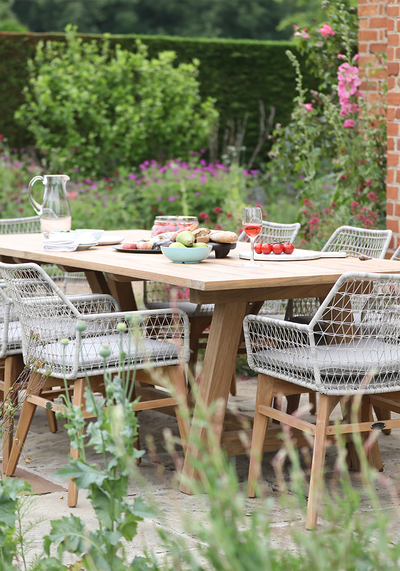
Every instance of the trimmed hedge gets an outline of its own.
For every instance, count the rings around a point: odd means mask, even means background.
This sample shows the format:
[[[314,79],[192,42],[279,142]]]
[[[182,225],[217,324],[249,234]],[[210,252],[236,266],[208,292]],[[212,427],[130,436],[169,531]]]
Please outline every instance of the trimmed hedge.
[[[111,36],[111,43],[118,43],[127,50],[135,50],[135,39],[139,39],[149,47],[149,56],[155,56],[159,51],[172,50],[177,53],[177,62],[188,62],[195,58],[200,59],[199,76],[202,97],[209,95],[217,99],[217,107],[220,113],[220,129],[225,130],[227,119],[242,120],[245,112],[249,112],[245,141],[249,157],[257,142],[259,126],[258,100],[263,99],[267,114],[271,104],[276,108],[275,121],[285,125],[290,117],[295,86],[293,69],[285,53],[288,48],[295,52],[295,45],[291,42],[209,39],[205,38],[195,39],[174,37],[125,35],[123,36]],[[31,135],[21,127],[17,126],[13,118],[15,111],[23,101],[22,89],[27,84],[27,59],[34,57],[36,44],[42,39],[63,41],[65,34],[7,33],[0,33],[0,83],[1,87],[0,130],[8,139],[11,147],[25,147],[33,143]],[[305,75],[304,82],[306,87],[317,88],[317,80],[310,75]],[[101,41],[103,36],[87,34],[84,38]],[[261,158],[266,158],[267,145]]]

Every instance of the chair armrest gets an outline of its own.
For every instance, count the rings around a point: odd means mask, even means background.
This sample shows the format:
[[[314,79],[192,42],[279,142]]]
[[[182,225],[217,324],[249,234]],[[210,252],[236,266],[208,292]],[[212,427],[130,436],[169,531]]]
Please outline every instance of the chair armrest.
[[[272,374],[283,368],[285,361],[292,362],[305,359],[310,352],[310,348],[315,346],[314,332],[310,325],[302,324],[280,320],[262,316],[249,315],[245,317],[243,324],[248,362],[251,369],[257,372],[268,374]]]
[[[115,312],[119,312],[120,309],[117,300],[113,296],[105,294],[88,294],[84,295],[72,295],[67,297],[78,311],[83,314],[94,314]]]

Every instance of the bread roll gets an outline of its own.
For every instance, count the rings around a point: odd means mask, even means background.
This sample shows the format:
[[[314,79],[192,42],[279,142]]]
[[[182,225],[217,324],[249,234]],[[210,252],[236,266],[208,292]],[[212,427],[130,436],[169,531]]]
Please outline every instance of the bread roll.
[[[212,231],[210,235],[210,240],[219,243],[232,243],[237,241],[239,236],[235,233],[230,231]]]

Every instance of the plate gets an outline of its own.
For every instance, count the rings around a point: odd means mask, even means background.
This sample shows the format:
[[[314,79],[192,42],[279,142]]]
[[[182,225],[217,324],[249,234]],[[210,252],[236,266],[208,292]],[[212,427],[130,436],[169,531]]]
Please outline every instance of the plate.
[[[90,242],[92,243],[83,244],[79,244],[79,245],[76,249],[76,251],[88,250],[90,248],[98,245],[98,242]]]
[[[119,246],[115,246],[114,245],[113,250],[120,252],[129,253],[150,254],[161,254],[161,250],[153,250],[131,249],[125,249]]]
[[[292,254],[287,254],[283,253],[278,255],[272,252],[269,254],[254,254],[254,259],[258,261],[275,262],[302,261],[319,259],[321,256],[321,252],[298,250],[295,249]],[[242,259],[250,259],[251,251],[247,252],[240,253],[239,257]]]
[[[124,236],[112,235],[110,236],[104,236],[98,240],[98,244],[99,246],[108,245],[115,245],[120,243],[124,240]]]

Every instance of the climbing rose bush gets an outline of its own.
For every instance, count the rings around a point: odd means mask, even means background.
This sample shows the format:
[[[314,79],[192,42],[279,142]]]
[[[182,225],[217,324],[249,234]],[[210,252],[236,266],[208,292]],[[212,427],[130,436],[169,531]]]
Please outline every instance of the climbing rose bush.
[[[283,129],[278,127],[275,131],[275,142],[271,152],[270,172],[282,178],[285,183],[293,185],[302,201],[309,200],[313,207],[302,208],[299,213],[299,220],[302,224],[302,236],[304,243],[320,243],[339,225],[350,224],[368,228],[384,226],[386,213],[386,126],[384,101],[374,104],[368,100],[368,90],[363,90],[358,63],[360,58],[357,53],[357,19],[355,13],[341,5],[328,7],[327,23],[308,31],[297,28],[294,35],[301,51],[305,54],[307,64],[320,81],[320,90],[310,92],[303,86],[302,75],[299,62],[292,52],[286,52],[296,71],[297,89],[291,123]],[[378,76],[381,94],[385,94],[386,84]],[[368,83],[370,71],[363,70],[364,85]]]

